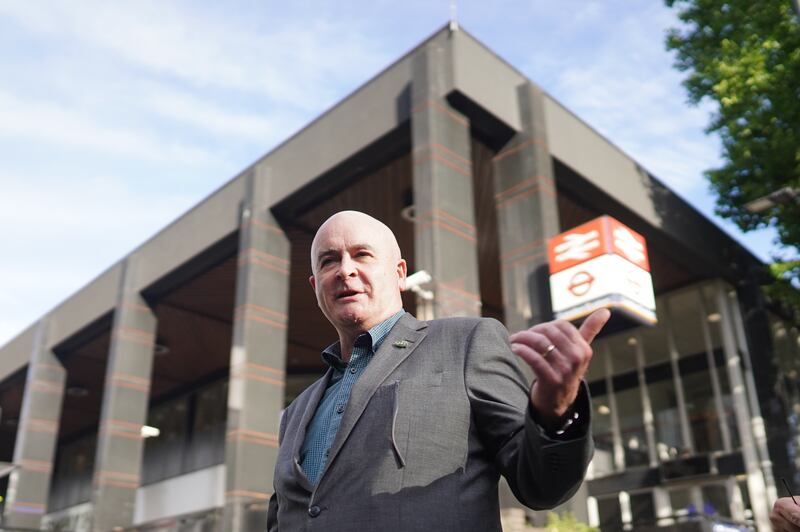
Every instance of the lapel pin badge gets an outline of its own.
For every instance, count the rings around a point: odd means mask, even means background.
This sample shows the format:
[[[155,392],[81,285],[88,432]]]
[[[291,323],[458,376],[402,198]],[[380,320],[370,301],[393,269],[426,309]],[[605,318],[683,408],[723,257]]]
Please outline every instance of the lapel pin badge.
[[[409,342],[405,340],[401,340],[399,341],[395,341],[392,345],[395,347],[400,348],[404,348],[408,347],[409,343]]]

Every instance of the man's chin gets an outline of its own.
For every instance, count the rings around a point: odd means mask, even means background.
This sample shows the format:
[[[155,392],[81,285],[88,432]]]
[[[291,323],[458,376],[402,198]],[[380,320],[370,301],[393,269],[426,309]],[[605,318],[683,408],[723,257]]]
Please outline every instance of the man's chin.
[[[365,322],[367,318],[362,312],[355,311],[345,312],[338,313],[336,317],[338,322],[342,325],[348,328],[358,327]]]

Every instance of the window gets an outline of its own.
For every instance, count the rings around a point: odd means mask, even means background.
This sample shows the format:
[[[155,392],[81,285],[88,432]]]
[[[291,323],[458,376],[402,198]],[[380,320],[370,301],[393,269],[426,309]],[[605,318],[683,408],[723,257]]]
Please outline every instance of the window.
[[[228,380],[223,379],[193,391],[187,395],[171,399],[151,408],[147,424],[160,430],[159,436],[145,440],[142,480],[143,484],[148,484],[222,463],[225,458],[225,441],[227,413]]]
[[[49,511],[55,511],[89,501],[91,497],[92,481],[97,435],[91,434],[59,447],[58,453],[52,479],[52,483],[49,501]]]
[[[143,484],[153,483],[163,479],[178,475],[183,472],[183,458],[186,445],[187,429],[187,410],[188,402],[186,396],[162,404],[152,409],[149,414],[147,424],[159,429],[160,433],[157,437],[145,439],[144,461],[142,471],[142,480]]]
[[[623,530],[621,507],[617,496],[598,498],[599,527],[602,532],[617,532]]]
[[[227,409],[227,401],[228,385],[227,381],[219,381],[197,392],[195,399],[194,420],[188,452],[187,469],[189,471],[200,469],[224,462]]]
[[[690,451],[684,447],[680,417],[674,384],[672,369],[668,362],[649,367],[645,372],[654,420],[654,426],[656,434],[656,452],[660,461],[671,460],[686,454]]]

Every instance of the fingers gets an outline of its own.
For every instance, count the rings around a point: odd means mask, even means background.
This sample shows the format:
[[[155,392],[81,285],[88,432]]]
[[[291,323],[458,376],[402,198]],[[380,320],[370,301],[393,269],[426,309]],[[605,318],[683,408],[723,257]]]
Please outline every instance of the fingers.
[[[571,361],[565,359],[559,351],[558,346],[562,343],[562,339],[550,337],[532,330],[519,332],[511,337],[512,352],[517,345],[522,345],[527,347],[531,350],[536,353],[543,363],[548,365],[558,372],[566,372],[571,371],[572,365]],[[550,345],[554,345],[556,349],[547,352]],[[538,378],[543,378],[544,376],[537,373]]]
[[[589,316],[582,324],[579,331],[582,337],[590,344],[610,318],[611,314],[608,309],[598,309]]]
[[[549,382],[560,382],[560,373],[538,352],[527,345],[522,343],[512,343],[511,348],[512,352],[524,360],[531,368],[539,379],[543,379]]]
[[[785,497],[777,500],[774,505],[770,517],[770,519],[776,531],[800,531],[800,506],[795,505],[790,497]]]

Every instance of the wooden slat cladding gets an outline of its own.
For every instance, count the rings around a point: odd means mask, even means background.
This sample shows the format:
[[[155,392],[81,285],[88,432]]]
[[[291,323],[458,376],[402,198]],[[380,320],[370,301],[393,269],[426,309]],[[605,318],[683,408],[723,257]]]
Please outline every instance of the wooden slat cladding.
[[[495,318],[503,322],[503,307],[499,257],[498,226],[494,196],[495,196],[492,158],[496,155],[495,151],[473,135],[471,145],[473,176],[474,201],[479,261],[479,282],[483,316]]]

